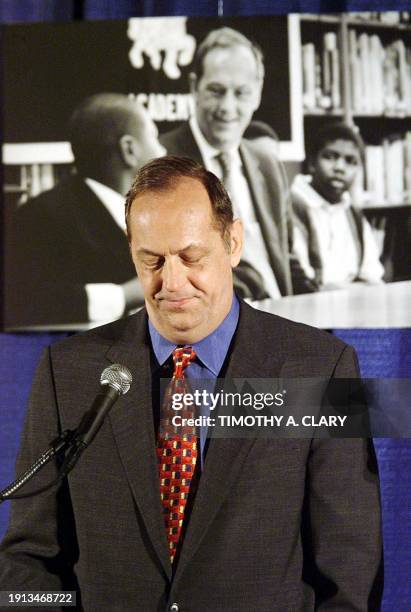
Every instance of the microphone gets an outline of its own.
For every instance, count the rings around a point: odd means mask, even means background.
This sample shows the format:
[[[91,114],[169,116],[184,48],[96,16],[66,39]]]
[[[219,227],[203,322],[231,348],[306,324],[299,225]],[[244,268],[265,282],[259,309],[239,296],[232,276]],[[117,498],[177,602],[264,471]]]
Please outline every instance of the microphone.
[[[59,485],[65,476],[73,469],[81,454],[92,441],[100,429],[107,414],[119,397],[127,393],[132,381],[132,375],[126,367],[120,364],[113,364],[103,371],[100,378],[101,390],[96,397],[90,409],[85,413],[76,431],[66,430],[52,442],[50,447],[27,469],[25,473],[0,492],[0,504],[8,499],[20,499],[34,496],[47,490],[55,485]],[[36,475],[40,469],[59,453],[69,447],[56,479],[39,489],[23,494],[15,494],[18,490]]]
[[[70,448],[62,464],[61,477],[64,477],[74,466],[80,455],[85,449],[91,443],[101,427],[107,414],[121,395],[125,395],[129,390],[132,380],[132,375],[128,368],[120,364],[114,364],[103,370],[100,379],[101,390],[97,395],[91,407],[84,415],[73,435],[70,441]]]

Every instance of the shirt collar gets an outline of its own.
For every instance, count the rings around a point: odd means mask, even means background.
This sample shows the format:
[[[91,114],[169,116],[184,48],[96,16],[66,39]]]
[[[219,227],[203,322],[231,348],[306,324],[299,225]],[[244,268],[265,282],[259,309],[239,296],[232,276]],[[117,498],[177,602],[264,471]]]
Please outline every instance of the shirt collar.
[[[227,316],[222,322],[213,332],[203,339],[192,345],[198,358],[206,368],[216,376],[219,374],[227,354],[231,341],[236,329],[239,317],[239,302],[234,294],[231,308]],[[164,364],[177,346],[162,336],[156,329],[149,319],[149,329],[153,350],[157,360],[160,365]]]
[[[108,186],[94,179],[87,177],[84,181],[100,200],[122,230],[126,231],[126,226],[124,210],[125,197]]]
[[[307,206],[314,208],[323,208],[327,210],[335,211],[349,208],[351,205],[351,197],[348,191],[344,192],[340,202],[335,204],[330,203],[313,188],[311,184],[312,178],[310,175],[297,175],[294,180],[292,188],[292,192],[302,198]]]
[[[221,151],[212,146],[205,138],[199,126],[194,114],[190,119],[189,124],[195,141],[198,147],[206,168],[209,161],[215,161],[216,156],[220,155]],[[237,166],[241,167],[241,160],[238,148],[235,147],[228,152]]]

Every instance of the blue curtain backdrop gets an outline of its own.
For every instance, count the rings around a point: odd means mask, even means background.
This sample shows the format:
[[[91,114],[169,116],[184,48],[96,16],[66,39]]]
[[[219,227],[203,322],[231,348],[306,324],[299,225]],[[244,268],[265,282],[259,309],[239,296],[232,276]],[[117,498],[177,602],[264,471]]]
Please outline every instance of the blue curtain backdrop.
[[[219,0],[91,0],[0,0],[0,23],[44,21],[61,21],[77,19],[104,19],[127,18],[131,16],[178,15],[195,16],[269,14],[285,12],[325,12],[349,10],[410,10],[409,0],[348,0],[344,3],[333,0]],[[376,443],[381,476],[385,558],[385,571],[384,612],[405,612],[411,610],[411,445],[410,440],[378,439]],[[12,479],[14,462],[27,399],[36,363],[43,348],[61,338],[62,334],[0,334],[0,410],[1,420],[0,443],[0,489]],[[366,377],[411,377],[411,329],[393,330],[350,329],[333,331],[356,348],[359,355],[362,374]],[[7,518],[8,503],[0,507],[0,538],[4,531]]]
[[[70,20],[75,18],[94,19],[104,19],[127,18],[133,16],[175,15],[210,16],[219,14],[232,15],[270,14],[286,12],[310,12],[355,11],[410,10],[409,0],[295,0],[195,0],[126,0],[0,0],[0,22],[5,23],[43,21],[55,21]]]

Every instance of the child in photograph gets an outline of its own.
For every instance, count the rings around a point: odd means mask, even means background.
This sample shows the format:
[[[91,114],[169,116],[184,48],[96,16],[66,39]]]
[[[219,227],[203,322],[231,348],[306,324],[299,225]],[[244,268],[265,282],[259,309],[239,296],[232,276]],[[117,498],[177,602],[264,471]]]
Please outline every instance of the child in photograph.
[[[384,273],[384,269],[379,259],[379,253],[371,227],[360,210],[352,205],[350,191],[363,162],[364,144],[360,135],[352,128],[342,123],[328,125],[320,131],[311,149],[309,160],[310,175],[297,175],[291,187],[291,194],[295,216],[293,232],[293,253],[298,259],[306,277],[316,284],[319,290],[344,287],[353,282],[360,281],[367,283],[381,283]]]

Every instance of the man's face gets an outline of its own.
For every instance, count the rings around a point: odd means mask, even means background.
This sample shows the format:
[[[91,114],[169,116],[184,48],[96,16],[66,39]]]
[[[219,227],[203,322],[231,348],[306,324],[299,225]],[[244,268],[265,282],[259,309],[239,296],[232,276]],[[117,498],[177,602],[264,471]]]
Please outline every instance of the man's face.
[[[152,323],[165,338],[177,344],[191,344],[204,338],[218,327],[230,310],[233,293],[232,268],[239,263],[242,244],[242,225],[238,220],[233,223],[230,233],[231,252],[229,252],[219,230],[215,227],[210,201],[206,190],[200,182],[191,178],[182,178],[170,189],[160,192],[147,192],[138,196],[132,204],[129,221],[131,253],[144,293],[147,310]]]
[[[202,132],[208,142],[217,149],[225,151],[238,147],[244,132],[251,120],[253,114],[260,104],[262,85],[262,81],[258,74],[256,58],[250,49],[242,45],[237,45],[230,48],[214,48],[205,55],[203,62],[203,73],[198,82],[192,75],[191,90],[195,101],[197,121]]]
[[[358,148],[353,141],[338,139],[326,144],[317,156],[313,172],[313,177],[312,186],[326,199],[332,203],[340,203],[343,193],[351,187],[361,163],[361,158]]]

